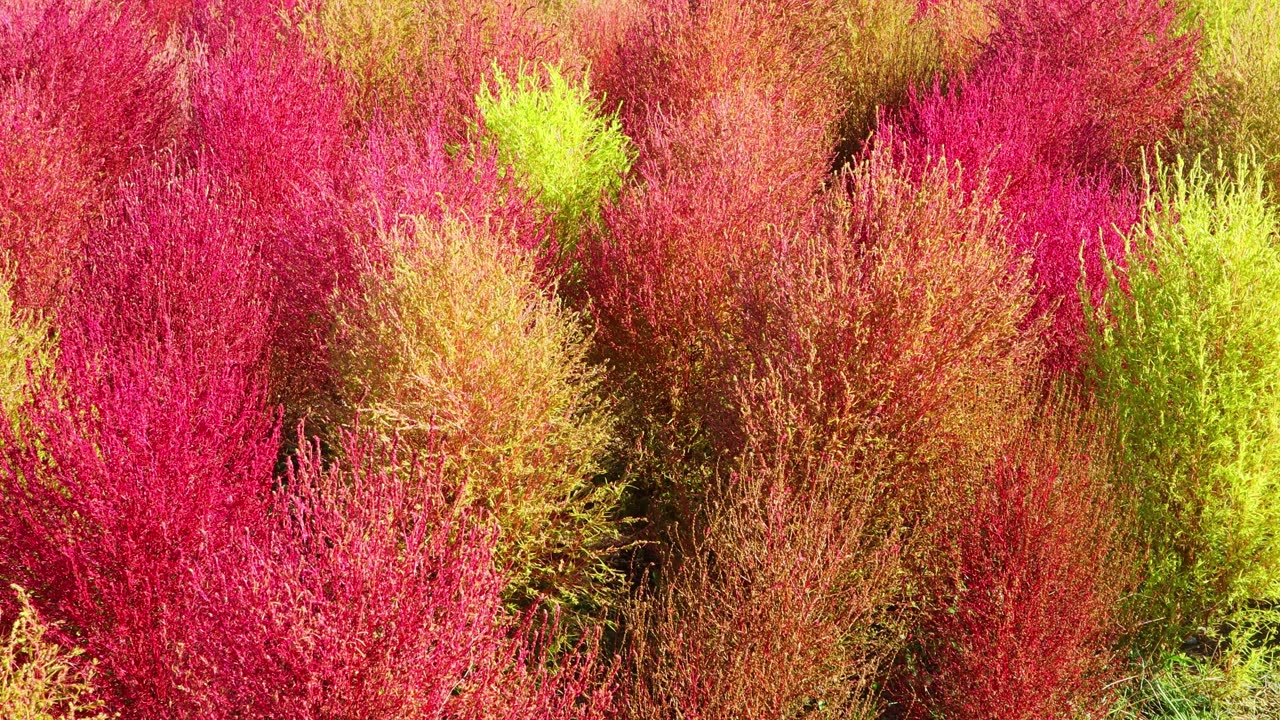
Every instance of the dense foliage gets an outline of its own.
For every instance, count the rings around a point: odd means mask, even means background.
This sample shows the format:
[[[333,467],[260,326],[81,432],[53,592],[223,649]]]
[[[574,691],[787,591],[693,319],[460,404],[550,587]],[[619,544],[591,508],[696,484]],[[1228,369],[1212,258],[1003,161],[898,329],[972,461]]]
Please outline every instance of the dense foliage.
[[[1280,85],[1280,12],[1271,0],[0,0],[0,714],[10,718],[526,720],[1050,720],[1280,717]]]

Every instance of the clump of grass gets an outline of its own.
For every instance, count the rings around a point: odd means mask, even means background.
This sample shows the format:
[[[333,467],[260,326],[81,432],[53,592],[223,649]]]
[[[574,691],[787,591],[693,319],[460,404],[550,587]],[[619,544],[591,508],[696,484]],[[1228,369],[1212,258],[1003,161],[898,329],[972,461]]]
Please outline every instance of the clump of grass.
[[[1149,552],[1148,579],[1140,600],[1149,639],[1173,641],[1248,601],[1270,599],[1280,594],[1280,546],[1273,531],[1280,521],[1280,261],[1276,212],[1263,200],[1263,176],[1251,158],[1240,158],[1227,179],[1216,180],[1200,160],[1157,170],[1156,196],[1149,202],[1126,271],[1113,264],[1101,322],[1094,325],[1093,373],[1101,399],[1115,407],[1120,476],[1136,490],[1135,508]]]
[[[514,79],[495,66],[493,82],[482,85],[477,101],[486,129],[495,137],[500,159],[513,167],[521,184],[554,219],[563,253],[571,250],[584,223],[598,222],[602,200],[617,193],[634,158],[634,151],[615,114],[604,113],[603,102],[592,99],[587,79],[580,84],[572,83],[557,66],[543,65],[540,70],[522,66]]]
[[[1123,687],[1124,691],[1109,716],[1116,720],[1250,720],[1273,717],[1280,711],[1280,657],[1275,643],[1280,625],[1280,614],[1275,607],[1261,606],[1236,611],[1228,621],[1215,628],[1204,628],[1196,639],[1152,665],[1142,661]]]
[[[612,577],[601,556],[616,534],[609,518],[620,488],[592,481],[611,440],[612,418],[598,392],[599,372],[585,360],[590,340],[573,315],[537,284],[532,263],[485,226],[454,219],[436,224],[423,220],[407,231],[394,231],[386,237],[390,259],[385,268],[370,270],[363,282],[363,307],[346,314],[338,364],[347,401],[365,422],[416,447],[436,435],[450,459],[447,472],[464,483],[471,502],[491,509],[502,530],[497,555],[510,571],[509,597],[523,605],[544,592],[554,601],[576,607],[602,604]]]
[[[26,592],[19,586],[13,585],[19,610],[6,638],[0,638],[0,715],[14,720],[106,720],[107,714],[98,711],[102,704],[92,699],[94,666],[77,661],[82,652],[79,648],[67,651],[44,637],[48,630],[35,611]]]

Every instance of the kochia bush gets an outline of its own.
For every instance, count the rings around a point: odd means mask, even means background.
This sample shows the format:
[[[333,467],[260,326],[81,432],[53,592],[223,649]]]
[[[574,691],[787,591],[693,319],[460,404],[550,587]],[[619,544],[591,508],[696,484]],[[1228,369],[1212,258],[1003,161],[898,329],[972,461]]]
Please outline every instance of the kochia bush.
[[[207,714],[192,717],[288,717],[390,720],[394,718],[530,720],[603,720],[613,698],[609,669],[589,641],[551,658],[545,644],[555,627],[531,613],[522,620],[506,615],[501,596],[507,580],[492,561],[497,529],[457,494],[457,486],[444,472],[445,457],[429,441],[419,443],[419,454],[398,457],[396,447],[363,432],[342,438],[344,462],[327,467],[315,445],[300,437],[301,451],[270,500],[270,515],[220,561],[191,568],[197,593],[189,611],[194,624],[204,623],[180,677]]]
[[[1198,162],[1157,169],[1157,191],[1134,238],[1127,271],[1115,267],[1095,336],[1093,374],[1101,400],[1115,407],[1117,466],[1124,481],[1133,488],[1142,539],[1149,545],[1148,576],[1139,604],[1149,637],[1182,640],[1183,633],[1247,601],[1280,597],[1280,546],[1274,531],[1280,520],[1280,293],[1280,251],[1276,210],[1264,201],[1262,173],[1249,158],[1237,159],[1233,179],[1216,179]]]
[[[387,244],[388,264],[367,268],[361,302],[344,317],[337,360],[345,397],[362,423],[398,435],[413,448],[434,437],[448,456],[446,473],[461,484],[468,501],[490,509],[502,529],[497,557],[510,570],[510,597],[525,605],[544,592],[554,601],[589,606],[603,602],[610,572],[600,558],[616,532],[609,521],[619,488],[593,482],[611,440],[612,417],[598,393],[600,372],[586,362],[588,339],[577,318],[537,284],[531,261],[495,228],[457,218],[436,222],[421,218],[406,230],[396,229],[381,239]]]
[[[918,94],[903,116],[915,163],[943,157],[955,161],[988,180],[989,195],[979,201],[1001,205],[1015,250],[1034,259],[1031,272],[1038,286],[1036,316],[1053,318],[1042,330],[1049,345],[1048,365],[1057,371],[1075,371],[1084,345],[1084,322],[1076,291],[1082,271],[1095,298],[1104,289],[1100,258],[1104,249],[1114,259],[1123,253],[1122,237],[1137,219],[1137,198],[1124,166],[1137,161],[1141,149],[1176,130],[1194,68],[1196,33],[1178,34],[1174,5],[1153,0],[1004,0],[995,4],[998,26],[971,74],[948,87]]]
[[[513,167],[520,183],[555,220],[561,253],[571,252],[585,223],[598,222],[601,202],[617,193],[633,159],[633,151],[615,116],[603,114],[601,103],[591,100],[586,80],[579,86],[571,83],[556,66],[522,67],[514,80],[495,67],[493,81],[482,86],[477,102],[486,130],[495,137],[500,160]]]
[[[173,140],[179,123],[172,65],[148,33],[138,6],[132,3],[17,0],[0,8],[0,250],[11,284],[10,297],[18,308],[51,311],[60,304],[89,229],[114,195],[117,183],[134,167]]]
[[[916,692],[907,703],[911,718],[1043,720],[1097,716],[1107,708],[1107,691],[1114,673],[1109,647],[1116,632],[1120,598],[1128,588],[1126,569],[1130,562],[1121,549],[1126,529],[1116,522],[1115,499],[1089,419],[1077,418],[1071,404],[1058,399],[1042,410],[1046,416],[1007,438],[974,498],[968,518],[951,540],[959,561],[952,584],[918,632],[923,649],[915,678]]]
[[[1189,111],[1187,140],[1193,149],[1216,146],[1231,152],[1247,152],[1254,146],[1273,194],[1280,183],[1280,6],[1263,0],[1191,0],[1186,7],[1192,22],[1203,21],[1202,63],[1194,85],[1194,100]]]
[[[192,567],[232,548],[234,537],[260,521],[276,453],[275,421],[262,404],[268,303],[259,293],[264,276],[225,208],[237,199],[211,189],[207,178],[162,167],[143,179],[119,216],[92,238],[86,265],[95,272],[78,280],[61,327],[55,378],[45,379],[19,411],[21,423],[10,414],[0,446],[0,540],[5,546],[0,575],[29,589],[42,616],[55,625],[49,634],[64,645],[81,647],[100,669],[98,688],[113,710],[128,708],[132,717],[183,715],[191,694],[175,671],[203,629],[190,617]]]

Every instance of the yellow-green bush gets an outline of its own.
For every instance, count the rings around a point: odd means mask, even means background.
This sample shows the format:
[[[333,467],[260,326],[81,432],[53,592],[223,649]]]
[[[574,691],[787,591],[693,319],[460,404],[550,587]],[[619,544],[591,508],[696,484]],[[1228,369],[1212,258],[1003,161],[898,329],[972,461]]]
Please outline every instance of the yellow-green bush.
[[[1157,189],[1136,235],[1126,271],[1116,267],[1095,334],[1094,372],[1101,400],[1115,408],[1117,434],[1114,440],[1120,476],[1131,485],[1139,525],[1149,552],[1146,584],[1137,601],[1144,633],[1152,639],[1181,640],[1187,632],[1250,601],[1280,598],[1280,339],[1280,257],[1276,212],[1264,199],[1262,174],[1250,159],[1240,159],[1229,173],[1222,165],[1213,173],[1197,163],[1160,169]]]
[[[0,406],[8,412],[14,411],[27,396],[31,372],[38,373],[50,364],[51,352],[47,323],[38,320],[30,314],[16,309],[10,297],[8,281],[0,280]]]
[[[571,607],[603,602],[612,575],[601,556],[616,534],[609,518],[621,489],[594,481],[611,438],[612,417],[598,393],[599,371],[585,360],[590,340],[575,317],[536,283],[531,262],[483,225],[453,219],[439,224],[419,220],[413,231],[395,231],[385,238],[390,252],[389,268],[366,274],[362,307],[345,315],[338,363],[346,398],[365,424],[371,423],[416,448],[438,447],[448,458],[447,469],[475,502],[492,510],[501,528],[499,556],[511,571],[510,599],[521,604],[542,593]]]
[[[1259,152],[1273,189],[1280,180],[1280,5],[1272,0],[1191,0],[1189,7],[1192,22],[1203,22],[1204,38],[1201,45],[1202,62],[1195,87],[1195,98],[1188,117],[1188,133],[1192,148],[1218,147],[1234,152],[1247,151],[1251,145]]]
[[[617,192],[635,154],[615,115],[604,114],[597,101],[593,100],[585,78],[580,86],[570,82],[556,66],[543,66],[541,73],[524,67],[514,80],[495,66],[492,87],[485,82],[476,101],[488,131],[495,137],[501,161],[513,167],[524,189],[537,198],[542,207],[554,218],[562,251],[571,249],[583,224],[597,219],[602,199]]]
[[[91,699],[93,674],[92,665],[80,666],[75,659],[82,653],[78,650],[65,651],[57,645],[45,639],[46,628],[35,613],[25,592],[13,585],[21,608],[6,639],[0,639],[0,715],[8,720],[105,720],[106,714],[95,712],[101,705]]]

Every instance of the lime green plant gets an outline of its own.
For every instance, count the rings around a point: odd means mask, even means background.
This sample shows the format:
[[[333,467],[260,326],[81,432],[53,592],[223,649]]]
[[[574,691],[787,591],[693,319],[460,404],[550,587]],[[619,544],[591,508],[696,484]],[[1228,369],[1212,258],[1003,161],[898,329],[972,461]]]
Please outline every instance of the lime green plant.
[[[1120,474],[1132,488],[1137,517],[1149,549],[1148,578],[1139,601],[1145,635],[1154,640],[1180,641],[1191,629],[1221,618],[1247,602],[1280,598],[1280,346],[1280,251],[1275,210],[1263,198],[1263,178],[1253,159],[1243,155],[1230,171],[1205,169],[1199,160],[1157,169],[1156,189],[1136,236],[1126,270],[1113,264],[1105,303],[1094,326],[1096,380],[1101,397],[1115,408]]]
[[[562,252],[572,248],[583,225],[598,219],[602,199],[617,192],[636,154],[616,115],[605,112],[602,102],[592,99],[587,78],[579,84],[570,81],[557,67],[543,64],[540,70],[524,67],[513,80],[494,65],[493,81],[482,86],[477,99],[486,129],[494,139],[502,161],[513,168],[520,183],[554,219]]]
[[[26,593],[19,586],[12,586],[21,607],[6,639],[0,639],[0,716],[10,720],[105,720],[107,716],[97,711],[102,705],[91,699],[94,666],[78,663],[79,649],[68,651],[45,639],[46,628],[35,612]]]
[[[1189,21],[1194,24],[1202,23],[1204,38],[1201,45],[1201,62],[1187,124],[1191,146],[1196,149],[1218,146],[1238,153],[1254,147],[1260,155],[1273,193],[1280,180],[1280,4],[1270,0],[1192,0],[1188,4]]]
[[[411,232],[395,231],[386,238],[392,258],[387,269],[366,274],[361,308],[344,314],[338,366],[346,400],[366,426],[370,424],[416,449],[443,451],[447,470],[473,502],[492,511],[500,527],[499,558],[510,574],[509,599],[523,605],[541,594],[572,609],[587,609],[605,603],[614,578],[603,557],[617,533],[610,519],[621,488],[595,480],[611,441],[613,419],[605,400],[599,395],[600,371],[586,360],[590,340],[577,317],[537,284],[531,261],[482,225],[456,220],[434,223],[423,220]]]

